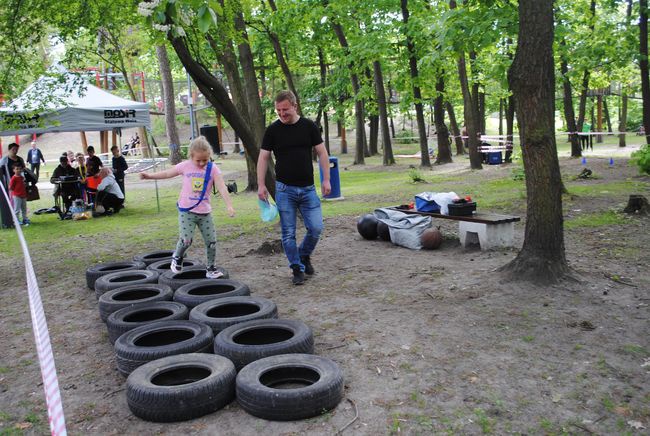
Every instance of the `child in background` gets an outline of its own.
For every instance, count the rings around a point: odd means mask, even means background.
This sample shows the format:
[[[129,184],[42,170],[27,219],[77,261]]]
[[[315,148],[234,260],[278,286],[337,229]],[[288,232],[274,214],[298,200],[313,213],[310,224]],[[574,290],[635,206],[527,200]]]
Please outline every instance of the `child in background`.
[[[211,186],[216,186],[224,201],[230,218],[235,215],[231,200],[220,171],[211,161],[212,149],[205,137],[201,136],[191,142],[189,150],[189,160],[181,162],[174,167],[158,173],[140,173],[141,179],[168,179],[179,175],[183,177],[181,190],[177,206],[179,210],[179,238],[171,263],[171,270],[176,273],[181,272],[184,255],[192,243],[195,227],[199,227],[206,246],[207,266],[206,278],[219,278],[224,274],[217,270],[215,263],[216,253],[216,232],[211,214],[210,193]]]
[[[27,218],[27,208],[26,203],[27,197],[26,184],[23,175],[23,165],[19,163],[13,167],[14,175],[10,178],[9,188],[10,192],[13,197],[14,207],[17,219],[20,221],[22,217],[22,225],[27,226],[31,223]]]

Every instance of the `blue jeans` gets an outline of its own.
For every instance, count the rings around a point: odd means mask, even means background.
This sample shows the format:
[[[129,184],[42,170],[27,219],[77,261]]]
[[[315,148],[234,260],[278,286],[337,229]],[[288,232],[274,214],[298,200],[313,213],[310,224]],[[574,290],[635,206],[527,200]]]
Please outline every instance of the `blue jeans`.
[[[323,223],[320,199],[317,194],[314,185],[304,187],[292,186],[276,181],[276,203],[279,212],[282,234],[282,245],[290,267],[298,266],[303,272],[305,268],[300,260],[300,256],[310,256],[318,241],[323,228]],[[306,233],[302,242],[298,248],[296,241],[296,222],[298,209],[302,215],[306,229]]]

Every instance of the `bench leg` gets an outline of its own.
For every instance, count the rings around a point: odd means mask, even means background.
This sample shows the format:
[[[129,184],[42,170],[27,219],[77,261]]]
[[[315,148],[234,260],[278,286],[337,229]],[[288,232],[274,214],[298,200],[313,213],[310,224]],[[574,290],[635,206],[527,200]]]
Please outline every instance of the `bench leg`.
[[[478,240],[481,250],[488,250],[497,247],[512,247],[514,238],[514,223],[489,224],[459,221],[459,238],[463,247],[466,247],[469,243],[473,243],[478,235]]]

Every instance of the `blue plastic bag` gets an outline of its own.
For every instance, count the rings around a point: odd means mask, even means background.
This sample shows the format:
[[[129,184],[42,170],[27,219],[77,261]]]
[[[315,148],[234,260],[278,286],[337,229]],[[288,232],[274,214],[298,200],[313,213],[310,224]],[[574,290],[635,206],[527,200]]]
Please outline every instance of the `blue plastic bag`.
[[[258,203],[260,210],[260,217],[262,221],[266,222],[270,222],[274,220],[278,215],[278,210],[276,205],[266,201],[258,199]]]

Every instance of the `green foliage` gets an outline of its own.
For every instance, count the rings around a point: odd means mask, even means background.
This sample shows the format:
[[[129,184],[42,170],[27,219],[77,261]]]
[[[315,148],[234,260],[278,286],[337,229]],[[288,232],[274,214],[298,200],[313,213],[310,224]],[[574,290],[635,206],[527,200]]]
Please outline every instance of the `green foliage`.
[[[422,176],[419,170],[418,170],[414,168],[409,170],[408,175],[412,183],[426,183],[426,181]]]
[[[417,137],[417,133],[415,131],[407,130],[401,130],[396,133],[394,141],[395,143],[408,144],[416,144],[420,142]]]
[[[631,158],[632,156],[631,162],[639,167],[640,173],[650,175],[650,147],[648,144],[644,144],[639,150],[632,153]]]

